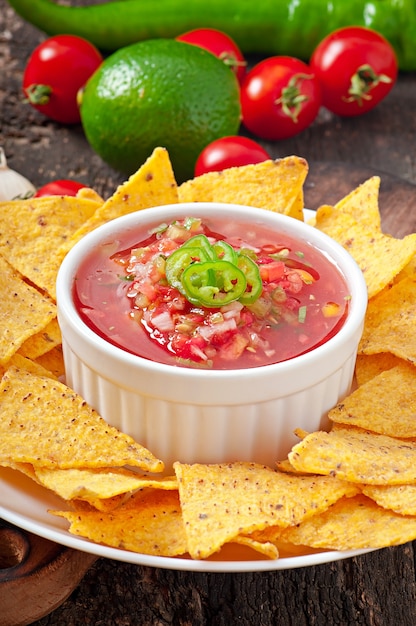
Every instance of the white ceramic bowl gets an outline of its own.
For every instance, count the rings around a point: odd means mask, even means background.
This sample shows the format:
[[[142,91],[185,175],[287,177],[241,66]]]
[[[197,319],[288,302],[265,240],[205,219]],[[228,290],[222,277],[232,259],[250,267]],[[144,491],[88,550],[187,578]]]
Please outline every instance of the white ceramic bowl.
[[[318,230],[298,220],[262,209],[213,203],[189,203],[153,208],[124,216],[102,226],[87,235],[69,252],[60,269],[57,281],[58,318],[62,334],[67,383],[80,394],[110,423],[132,436],[164,461],[168,473],[174,461],[212,463],[236,461],[252,461],[273,466],[276,461],[284,458],[297,440],[293,433],[295,427],[311,431],[327,426],[327,411],[349,392],[352,382],[357,349],[362,330],[367,301],[367,290],[362,274],[352,257],[339,245]],[[75,273],[82,259],[95,247],[104,241],[116,239],[119,233],[138,224],[150,227],[190,215],[200,217],[219,215],[237,221],[264,224],[270,229],[310,242],[332,259],[346,279],[351,295],[348,317],[341,329],[333,338],[310,352],[284,362],[250,369],[220,370],[193,369],[157,363],[131,354],[107,342],[95,333],[80,319],[71,295]]]

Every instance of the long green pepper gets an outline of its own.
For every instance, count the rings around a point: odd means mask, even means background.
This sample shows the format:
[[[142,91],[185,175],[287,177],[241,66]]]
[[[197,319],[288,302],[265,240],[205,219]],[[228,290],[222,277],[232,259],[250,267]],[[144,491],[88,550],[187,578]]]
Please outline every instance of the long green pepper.
[[[123,0],[82,7],[70,7],[56,4],[48,0],[8,0],[10,4],[19,15],[49,35],[72,34],[83,37],[104,51],[112,51],[138,41],[155,38],[172,38],[194,28],[207,27],[220,29],[233,38],[245,54],[256,53],[264,55],[289,55],[308,60],[317,44],[328,34],[338,28],[351,25],[361,25],[374,29],[386,37],[395,49],[401,70],[409,71],[416,70],[416,2],[412,0],[259,0],[208,0],[159,0],[151,2],[147,0]]]

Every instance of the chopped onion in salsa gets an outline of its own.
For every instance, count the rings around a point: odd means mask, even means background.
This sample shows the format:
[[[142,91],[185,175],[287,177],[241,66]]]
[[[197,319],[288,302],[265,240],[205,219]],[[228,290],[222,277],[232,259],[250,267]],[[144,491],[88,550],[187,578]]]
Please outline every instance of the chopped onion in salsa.
[[[176,365],[222,369],[256,367],[286,360],[306,352],[325,342],[341,328],[347,314],[349,297],[345,281],[335,265],[320,252],[306,242],[296,241],[285,235],[274,234],[262,226],[228,224],[217,219],[213,225],[192,216],[156,227],[151,233],[132,245],[126,241],[117,242],[117,249],[109,251],[108,246],[91,254],[80,269],[75,282],[74,297],[83,320],[99,334],[121,348],[149,359]]]

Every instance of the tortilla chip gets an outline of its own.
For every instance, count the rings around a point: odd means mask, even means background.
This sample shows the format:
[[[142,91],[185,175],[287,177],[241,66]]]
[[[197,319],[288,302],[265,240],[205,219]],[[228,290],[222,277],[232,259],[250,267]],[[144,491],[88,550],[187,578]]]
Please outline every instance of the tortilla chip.
[[[279,552],[276,546],[272,542],[264,541],[266,542],[260,541],[248,536],[237,536],[232,542],[248,547],[265,556],[271,559],[275,559],[279,558]]]
[[[146,488],[177,489],[177,481],[175,477],[158,478],[140,474],[124,468],[109,468],[87,469],[83,468],[71,469],[60,469],[40,467],[35,465],[34,469],[38,482],[66,500],[79,499],[89,502],[98,499],[104,500],[119,495]]]
[[[76,197],[80,199],[85,199],[92,200],[98,203],[98,204],[102,204],[104,203],[104,199],[93,189],[89,187],[84,187],[80,189],[79,189],[77,193],[76,192]]]
[[[19,350],[19,353],[28,358],[33,360],[38,358],[48,352],[55,347],[61,345],[62,338],[57,318],[54,318],[42,331],[28,338],[22,345]]]
[[[24,370],[29,373],[34,374],[40,376],[45,376],[51,378],[55,380],[58,378],[54,373],[47,369],[40,363],[38,363],[21,355],[17,351],[10,359],[7,364],[7,369],[13,366],[19,369]]]
[[[174,204],[178,203],[178,195],[177,186],[169,156],[165,148],[157,147],[142,166],[127,181],[120,185],[112,196],[98,208],[94,215],[82,225],[63,249],[66,250],[87,233],[101,225],[113,219],[132,212],[161,205]]]
[[[69,532],[84,537],[94,542],[120,549],[158,556],[172,557],[184,554],[187,550],[187,546],[180,506],[177,491],[150,490],[143,493],[139,492],[130,498],[114,511],[107,513],[96,511],[48,511],[66,519],[70,522]]]
[[[288,456],[291,463],[297,470],[331,476],[354,483],[383,484],[416,484],[416,442],[399,439],[353,427],[339,427],[329,432],[321,431],[312,433],[293,447]]]
[[[229,168],[220,172],[210,172],[197,177],[180,185],[178,189],[180,202],[223,202],[258,207],[285,214],[303,221],[303,185],[308,172],[308,165],[305,159],[294,156],[266,161],[252,165]]]
[[[350,550],[376,548],[403,544],[416,538],[416,518],[408,516],[402,516],[378,506],[375,502],[363,495],[358,495],[352,499],[344,498],[340,500],[324,512],[305,521],[296,527],[289,528],[282,532],[282,540],[297,544],[332,550]]]
[[[355,374],[358,387],[362,385],[384,371],[396,366],[403,362],[403,360],[390,353],[379,353],[372,355],[365,355],[361,354],[357,355],[355,367]]]
[[[369,299],[380,293],[388,285],[392,283],[395,278],[409,262],[416,253],[416,233],[407,236],[402,239],[397,239],[369,228],[364,224],[355,220],[351,214],[337,212],[336,208],[325,205],[316,211],[316,227],[334,239],[346,249],[356,261],[363,273],[367,286]]]
[[[394,282],[401,282],[399,281],[405,278],[410,278],[414,280],[416,279],[416,255],[414,255],[407,265],[406,265],[396,277]]]
[[[18,272],[0,255],[0,292],[2,296],[0,302],[0,365],[5,365],[10,358],[22,345],[28,338],[44,330],[47,325],[56,317],[56,306],[54,302],[26,283]]]
[[[404,362],[397,366],[381,373],[357,389],[329,412],[328,417],[335,423],[360,427],[380,434],[402,438],[416,438],[416,367]]]
[[[0,204],[0,252],[10,264],[34,285],[55,299],[55,283],[60,261],[54,253],[88,218],[92,216],[100,204],[95,201],[68,196],[47,196]]]
[[[380,506],[384,508],[389,509],[401,515],[411,515],[416,516],[416,485],[363,485],[361,488],[364,494],[375,501]]]
[[[363,333],[358,350],[358,354],[372,354],[389,352],[398,357],[416,364],[416,334],[415,330],[416,292],[416,279],[406,278],[378,295],[369,302]]]
[[[93,468],[130,465],[149,471],[163,471],[163,463],[157,459],[147,450],[128,436],[107,424],[80,396],[62,383],[49,377],[32,374],[13,366],[6,370],[0,385],[0,465],[8,466],[12,463],[30,463],[34,465],[52,468]]]
[[[381,231],[381,220],[379,208],[379,201],[380,177],[373,176],[357,187],[335,205],[335,210],[352,216],[356,222],[374,231]]]
[[[63,356],[62,346],[60,345],[53,348],[53,349],[37,358],[34,362],[45,369],[52,374],[57,378],[62,378],[65,374],[65,368]]]
[[[174,463],[174,468],[178,479],[180,499],[190,555],[196,559],[201,559],[215,553],[225,544],[234,541],[237,536],[244,536],[272,525],[280,527],[298,523],[307,517],[323,510],[343,495],[356,492],[356,487],[330,478],[295,476],[278,472],[270,468],[252,463],[238,463],[210,465]]]

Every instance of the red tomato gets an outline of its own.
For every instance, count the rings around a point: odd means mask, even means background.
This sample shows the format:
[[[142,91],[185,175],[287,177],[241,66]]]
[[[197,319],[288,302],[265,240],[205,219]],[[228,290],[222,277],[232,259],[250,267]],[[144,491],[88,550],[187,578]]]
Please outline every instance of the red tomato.
[[[313,53],[310,62],[311,67],[321,84],[322,94],[322,102],[325,107],[336,114],[343,116],[354,116],[362,114],[372,109],[389,93],[396,81],[398,69],[397,59],[394,50],[388,41],[378,33],[365,27],[346,27],[335,31],[321,41]]]
[[[253,140],[242,136],[228,136],[214,141],[207,146],[201,153],[198,158],[195,167],[195,176],[214,171],[221,171],[227,168],[252,164],[261,162],[272,158],[263,147]]]
[[[198,46],[207,50],[229,65],[236,75],[240,84],[245,74],[247,64],[241,51],[235,41],[224,32],[210,28],[199,28],[187,32],[177,37],[177,40],[189,43]]]
[[[254,66],[246,75],[241,87],[242,121],[246,128],[256,135],[265,139],[274,140],[286,139],[297,134],[309,126],[317,116],[321,103],[321,95],[319,82],[307,64],[296,58],[285,56],[275,56],[266,59]]]
[[[103,61],[101,54],[93,45],[86,40],[77,36],[69,35],[59,35],[48,39],[35,48],[25,68],[23,79],[23,89],[30,104],[49,118],[65,124],[80,123],[80,118],[77,100],[77,93]]]
[[[67,179],[60,179],[46,184],[37,190],[34,197],[41,197],[45,196],[58,195],[75,196],[80,189],[87,187],[87,186],[79,182]]]

